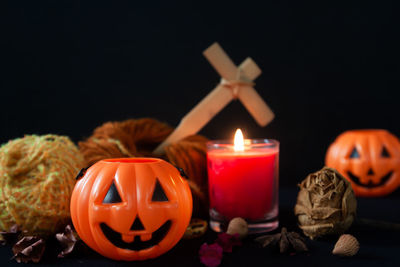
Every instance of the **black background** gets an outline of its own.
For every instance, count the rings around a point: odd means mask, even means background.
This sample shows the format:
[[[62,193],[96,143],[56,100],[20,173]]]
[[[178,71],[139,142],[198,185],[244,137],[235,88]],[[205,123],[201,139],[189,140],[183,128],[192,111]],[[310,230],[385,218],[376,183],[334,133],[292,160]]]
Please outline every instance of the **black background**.
[[[201,132],[211,139],[231,139],[236,127],[243,128],[248,138],[274,138],[281,142],[281,185],[295,184],[309,173],[323,167],[325,151],[338,134],[345,130],[363,128],[384,128],[399,136],[400,131],[398,99],[400,83],[400,45],[398,11],[392,2],[381,1],[340,3],[336,1],[306,4],[301,1],[217,1],[213,2],[133,1],[88,2],[80,1],[30,1],[22,2],[10,1],[2,4],[2,59],[0,121],[1,126],[0,143],[28,134],[56,133],[70,136],[75,142],[88,137],[94,128],[105,122],[132,118],[153,117],[174,125],[219,82],[219,76],[202,55],[202,51],[217,40],[237,64],[250,55],[264,71],[256,81],[256,88],[276,114],[275,120],[265,128],[259,127],[239,102],[232,103],[211,121]]]
[[[0,143],[28,134],[56,133],[69,136],[76,142],[90,136],[94,128],[105,122],[144,117],[153,117],[174,125],[219,82],[219,77],[202,55],[202,51],[217,40],[237,64],[250,55],[264,72],[256,81],[256,88],[276,114],[275,120],[265,128],[259,127],[239,102],[231,103],[200,132],[211,139],[231,139],[235,128],[241,127],[248,138],[274,138],[281,142],[280,169],[280,182],[283,187],[292,187],[280,196],[281,223],[296,228],[292,211],[296,194],[294,186],[309,173],[323,167],[326,149],[336,136],[345,130],[363,128],[383,128],[400,137],[399,109],[400,65],[399,9],[391,1],[365,1],[359,2],[321,1],[314,3],[299,1],[195,1],[108,1],[3,1],[0,5],[1,32],[0,85],[1,93],[0,114]],[[311,244],[314,254],[291,258],[265,254],[251,244],[242,248],[242,252],[224,258],[225,265],[287,264],[327,266],[338,265],[376,265],[383,260],[388,266],[395,265],[398,243],[389,237],[400,238],[390,233],[356,228],[355,232],[362,243],[361,255],[353,260],[347,261],[329,256],[333,244],[330,240]],[[359,214],[370,218],[398,221],[398,191],[387,199],[359,199]],[[212,241],[216,234],[209,233],[206,239],[180,244],[166,255],[148,263],[160,266],[199,264],[196,251],[204,240]],[[109,265],[117,263],[96,256],[66,259],[65,264]],[[10,257],[10,249],[1,249],[2,260]],[[51,259],[50,263],[62,263]]]

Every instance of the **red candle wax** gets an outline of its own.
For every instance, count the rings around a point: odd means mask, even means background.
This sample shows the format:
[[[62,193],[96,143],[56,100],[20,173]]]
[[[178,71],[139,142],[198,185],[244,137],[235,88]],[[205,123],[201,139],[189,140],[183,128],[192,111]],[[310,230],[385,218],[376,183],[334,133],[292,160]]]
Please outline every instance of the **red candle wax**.
[[[250,148],[243,151],[223,150],[211,150],[207,152],[208,165],[210,208],[215,210],[220,214],[230,220],[235,217],[240,217],[251,220],[263,219],[275,206],[274,200],[278,190],[277,179],[274,178],[278,173],[278,148]]]

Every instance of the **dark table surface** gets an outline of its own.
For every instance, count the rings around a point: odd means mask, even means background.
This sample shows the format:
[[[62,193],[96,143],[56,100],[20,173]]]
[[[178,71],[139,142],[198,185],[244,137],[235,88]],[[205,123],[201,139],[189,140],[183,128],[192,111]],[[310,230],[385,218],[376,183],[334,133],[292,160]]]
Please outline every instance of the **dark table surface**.
[[[224,253],[221,266],[354,266],[400,266],[400,232],[374,228],[369,226],[353,224],[348,232],[356,236],[360,243],[360,252],[352,258],[341,258],[331,254],[336,238],[313,241],[307,239],[307,244],[310,249],[309,253],[290,255],[292,254],[280,254],[274,250],[261,248],[249,236],[240,247],[235,247],[232,253]],[[182,240],[171,250],[158,258],[141,262],[119,262],[107,259],[91,251],[71,255],[63,259],[57,259],[55,248],[51,246],[47,248],[47,252],[39,265],[59,265],[72,266],[76,265],[95,266],[173,266],[202,266],[198,256],[199,247],[205,242],[212,243],[215,239],[217,234],[209,230],[205,236],[192,240]],[[399,190],[391,195],[383,198],[358,198],[358,217],[400,223],[400,197]],[[293,213],[293,209],[296,199],[298,188],[280,188],[280,224],[291,230],[299,231],[296,225],[296,220]],[[12,255],[10,246],[0,247],[1,266],[24,266],[10,259]]]
[[[2,102],[0,106],[1,143],[26,134],[43,134],[52,133],[70,136],[75,141],[84,140],[92,134],[93,129],[108,121],[120,121],[133,118],[152,117],[174,126],[219,82],[219,76],[200,53],[217,40],[237,65],[249,55],[264,72],[256,81],[256,89],[276,114],[276,119],[265,128],[259,127],[239,101],[231,103],[214,118],[200,133],[211,139],[229,139],[236,128],[243,128],[250,138],[272,138],[280,141],[280,174],[289,187],[281,187],[280,202],[280,223],[291,231],[298,230],[293,212],[297,194],[296,183],[310,172],[321,168],[327,147],[344,130],[374,128],[386,129],[400,137],[399,109],[400,57],[399,13],[394,1],[249,1],[212,1],[211,5],[203,1],[103,1],[62,1],[2,1],[0,16],[3,27],[0,43],[2,49],[0,86]],[[400,266],[400,233],[355,225],[348,231],[359,239],[362,248],[357,256],[345,260],[330,254],[336,240],[308,241],[310,254],[281,255],[266,249],[261,249],[249,238],[230,254],[224,254],[222,266]],[[54,246],[48,246],[46,255],[40,265],[93,266],[125,265],[134,266],[202,266],[197,255],[201,244],[214,241],[217,235],[210,230],[204,237],[194,240],[182,240],[170,251],[154,260],[130,263],[109,260],[95,253],[74,255],[57,260]],[[400,223],[400,189],[386,198],[358,199],[358,217]],[[0,266],[11,265],[20,266],[13,259],[10,247],[0,247]]]

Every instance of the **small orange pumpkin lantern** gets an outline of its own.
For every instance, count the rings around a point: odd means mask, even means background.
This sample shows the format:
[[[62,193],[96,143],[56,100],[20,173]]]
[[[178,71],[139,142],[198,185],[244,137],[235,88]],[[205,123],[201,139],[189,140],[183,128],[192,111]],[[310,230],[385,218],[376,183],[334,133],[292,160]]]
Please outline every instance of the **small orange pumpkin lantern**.
[[[400,143],[397,137],[385,130],[377,130],[354,130],[345,132],[338,136],[336,140],[331,144],[327,152],[325,162],[327,166],[337,169],[342,175],[350,181],[354,191],[357,196],[373,197],[387,195],[397,189],[400,184]]]
[[[181,177],[180,172],[172,165],[160,159],[150,158],[124,158],[103,160],[96,163],[89,168],[75,186],[71,200],[71,218],[77,232],[84,242],[93,249],[104,256],[117,260],[142,260],[159,256],[173,247],[182,237],[190,221],[192,210],[192,196],[187,181]]]

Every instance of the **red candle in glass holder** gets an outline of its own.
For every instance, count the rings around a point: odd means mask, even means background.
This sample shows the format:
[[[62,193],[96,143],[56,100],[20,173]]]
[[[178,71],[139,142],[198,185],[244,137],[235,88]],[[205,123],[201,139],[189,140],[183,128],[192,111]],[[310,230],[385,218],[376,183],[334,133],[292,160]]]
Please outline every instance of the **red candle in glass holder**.
[[[235,140],[234,144],[221,141],[211,141],[208,145],[208,150],[207,154],[208,162],[209,195],[210,199],[210,224],[213,229],[217,231],[221,231],[221,225],[236,217],[241,217],[247,220],[249,224],[249,229],[255,232],[263,232],[275,229],[278,225],[277,214],[278,216],[278,169],[279,145],[277,141],[264,139],[244,140],[240,130],[238,130],[235,136]]]

